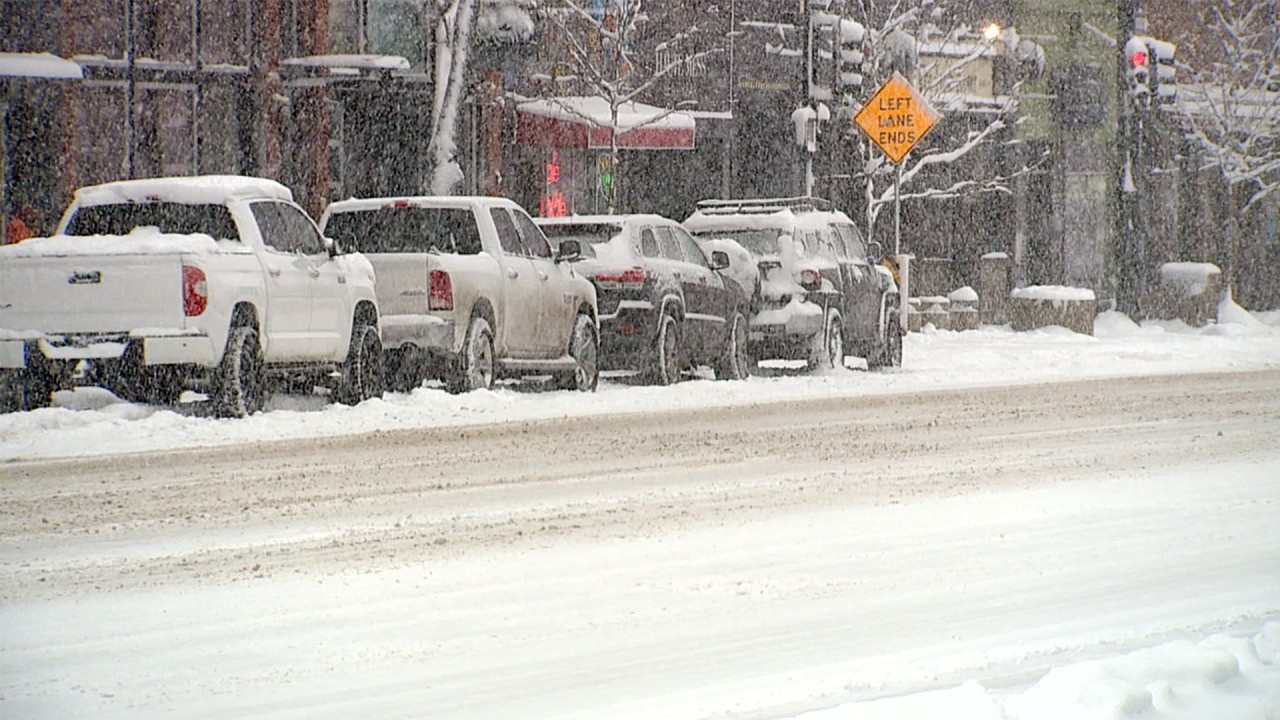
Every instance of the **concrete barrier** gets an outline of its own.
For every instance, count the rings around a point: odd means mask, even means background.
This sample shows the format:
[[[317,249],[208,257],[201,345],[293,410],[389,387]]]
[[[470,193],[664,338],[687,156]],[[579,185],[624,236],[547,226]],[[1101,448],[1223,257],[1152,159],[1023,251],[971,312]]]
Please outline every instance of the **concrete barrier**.
[[[1088,289],[1058,286],[1030,286],[1013,290],[1011,294],[1012,328],[1016,331],[1026,331],[1048,326],[1061,326],[1081,334],[1093,335],[1093,323],[1097,316],[1097,301],[1093,291]]]

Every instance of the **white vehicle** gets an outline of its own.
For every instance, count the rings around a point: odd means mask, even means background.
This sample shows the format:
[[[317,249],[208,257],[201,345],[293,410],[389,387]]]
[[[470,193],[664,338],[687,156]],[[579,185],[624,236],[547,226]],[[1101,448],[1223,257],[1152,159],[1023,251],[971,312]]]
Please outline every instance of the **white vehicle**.
[[[866,244],[853,222],[843,213],[831,209],[827,200],[804,197],[742,200],[703,200],[683,225],[704,245],[732,239],[752,254],[760,275],[759,298],[750,320],[750,350],[757,359],[778,358],[806,360],[810,368],[842,366],[847,353],[862,356],[870,368],[901,366],[903,330],[899,316],[900,294],[892,273],[880,263],[881,250],[877,243]]]
[[[428,379],[442,379],[451,393],[492,387],[496,378],[552,374],[563,388],[595,390],[598,380],[599,332],[596,293],[591,282],[572,268],[581,255],[578,242],[567,243],[554,253],[540,229],[520,206],[505,198],[446,196],[354,199],[332,203],[321,217],[321,228],[341,245],[361,251],[375,266],[387,351],[388,375],[393,389],[412,390]]]
[[[325,238],[283,185],[267,180],[229,175],[120,181],[79,189],[53,236],[0,247],[0,369],[5,410],[28,409],[49,405],[52,391],[76,384],[102,385],[127,400],[171,404],[188,388],[208,394],[218,415],[245,416],[264,407],[268,374],[328,385],[342,402],[356,402],[383,392],[382,350],[372,265],[361,256],[343,254]]]

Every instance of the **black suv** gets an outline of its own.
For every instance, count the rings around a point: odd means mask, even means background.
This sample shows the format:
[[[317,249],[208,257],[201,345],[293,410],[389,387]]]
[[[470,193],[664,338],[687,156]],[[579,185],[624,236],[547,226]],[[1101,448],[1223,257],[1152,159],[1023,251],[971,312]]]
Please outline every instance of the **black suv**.
[[[742,200],[704,200],[683,224],[704,246],[713,247],[717,240],[733,240],[753,255],[761,280],[755,311],[751,317],[750,352],[757,358],[807,359],[810,368],[842,366],[846,353],[862,356],[870,368],[901,365],[902,337],[899,290],[891,272],[881,264],[879,244],[870,243],[870,250],[852,221],[821,198],[804,197]]]
[[[698,365],[710,365],[719,379],[742,379],[748,376],[752,367],[747,352],[750,293],[721,272],[729,267],[729,258],[721,251],[708,256],[678,222],[653,214],[575,216],[535,220],[554,247],[567,238],[579,241],[583,258],[576,269],[591,279],[596,287],[600,324],[600,362],[603,370],[639,369],[643,380],[664,385],[677,382],[682,373]]]

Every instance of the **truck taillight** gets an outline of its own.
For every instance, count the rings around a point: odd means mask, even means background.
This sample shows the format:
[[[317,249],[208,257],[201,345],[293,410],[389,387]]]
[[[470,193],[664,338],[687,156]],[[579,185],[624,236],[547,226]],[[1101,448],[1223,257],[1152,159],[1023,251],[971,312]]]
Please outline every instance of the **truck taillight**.
[[[208,303],[208,291],[206,274],[199,267],[184,265],[182,269],[183,283],[183,307],[185,316],[194,317],[201,315],[206,310]]]
[[[428,309],[434,311],[450,311],[454,308],[451,282],[451,278],[446,271],[438,270],[431,270],[429,276],[428,301]]]
[[[800,272],[799,284],[807,290],[814,291],[820,289],[822,280],[819,270],[813,269],[805,269]]]
[[[646,271],[641,268],[634,268],[618,273],[599,273],[594,276],[594,280],[598,287],[605,289],[641,289],[646,281]]]

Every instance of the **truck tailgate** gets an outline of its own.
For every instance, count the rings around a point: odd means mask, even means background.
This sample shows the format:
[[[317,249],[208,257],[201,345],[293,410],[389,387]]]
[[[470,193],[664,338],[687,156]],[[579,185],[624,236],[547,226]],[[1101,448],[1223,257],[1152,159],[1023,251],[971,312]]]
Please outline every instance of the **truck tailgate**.
[[[111,255],[13,257],[0,261],[0,328],[18,332],[37,329],[51,333],[96,333],[121,332],[139,328],[179,328],[184,326],[182,275],[182,254],[131,255]]]
[[[377,280],[376,291],[380,315],[384,316],[401,315],[420,315],[428,312],[429,256],[425,253],[367,253],[367,257],[373,266]]]

